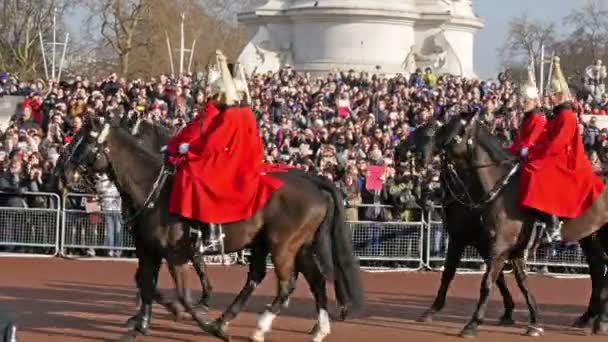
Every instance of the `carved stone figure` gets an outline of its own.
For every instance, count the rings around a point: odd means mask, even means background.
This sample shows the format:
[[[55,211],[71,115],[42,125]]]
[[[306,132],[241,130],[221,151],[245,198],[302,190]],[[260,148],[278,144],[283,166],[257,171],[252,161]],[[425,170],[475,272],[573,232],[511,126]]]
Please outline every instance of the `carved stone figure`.
[[[439,74],[446,72],[449,70],[453,73],[462,74],[462,66],[458,57],[448,40],[446,38],[443,29],[439,29],[439,32],[426,38],[421,47],[413,45],[402,64],[402,68],[408,73],[414,72],[417,68],[424,69],[429,67]]]
[[[585,85],[588,90],[595,101],[600,101],[602,97],[605,92],[605,80],[608,75],[606,67],[603,63],[599,58],[595,63],[586,67],[585,72]]]

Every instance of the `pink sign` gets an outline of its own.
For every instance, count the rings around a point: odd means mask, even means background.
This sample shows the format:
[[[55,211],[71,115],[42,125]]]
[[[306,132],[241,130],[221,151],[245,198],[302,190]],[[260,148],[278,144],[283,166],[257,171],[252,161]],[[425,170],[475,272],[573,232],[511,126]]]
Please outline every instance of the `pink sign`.
[[[366,180],[366,189],[372,191],[381,190],[383,186],[383,182],[384,166],[368,166],[368,174]]]

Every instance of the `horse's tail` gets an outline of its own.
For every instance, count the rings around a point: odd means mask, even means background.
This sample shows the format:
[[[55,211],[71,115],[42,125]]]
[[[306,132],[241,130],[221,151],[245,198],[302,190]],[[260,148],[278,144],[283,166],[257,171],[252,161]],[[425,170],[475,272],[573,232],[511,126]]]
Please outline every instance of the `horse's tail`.
[[[333,277],[335,286],[336,298],[341,309],[342,318],[345,319],[348,312],[357,312],[362,308],[363,302],[363,293],[358,262],[354,254],[352,242],[352,233],[345,221],[345,212],[343,199],[337,188],[330,181],[317,177],[316,183],[323,190],[330,194],[333,205],[328,210],[329,215],[325,219],[332,222],[323,222],[324,225],[331,224],[332,228],[329,234],[322,234],[323,227],[321,227],[321,234],[317,236],[322,240],[329,237],[329,241],[321,241],[316,245],[318,246],[317,253],[320,259],[333,262]],[[325,262],[321,261],[322,266]]]

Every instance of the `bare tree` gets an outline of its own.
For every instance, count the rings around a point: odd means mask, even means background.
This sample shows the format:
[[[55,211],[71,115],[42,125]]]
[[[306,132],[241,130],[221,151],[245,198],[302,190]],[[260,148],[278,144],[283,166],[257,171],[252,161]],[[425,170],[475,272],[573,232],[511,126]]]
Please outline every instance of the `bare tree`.
[[[606,55],[606,48],[608,44],[608,11],[601,5],[599,0],[592,0],[587,2],[585,6],[575,10],[565,18],[565,22],[570,25],[573,29],[569,36],[568,41],[581,50],[585,50],[591,59],[596,59]]]
[[[504,63],[528,63],[529,58],[532,57],[537,67],[541,61],[540,61],[542,46],[551,47],[556,41],[555,23],[534,21],[525,14],[511,20],[509,24],[509,29],[507,39],[500,49],[500,53]]]
[[[32,0],[28,1],[12,0],[4,0],[0,10],[0,67],[17,74],[23,79],[30,79],[41,76],[39,72],[43,62],[38,35],[38,30],[42,32],[44,39],[48,41],[52,32],[52,18],[56,8],[57,24],[60,33],[63,29],[63,17],[66,12],[68,3],[62,0]]]
[[[138,28],[142,23],[150,18],[150,10],[153,0],[88,0],[86,2],[90,15],[88,22],[90,32],[93,33],[97,32],[101,37],[103,45],[109,47],[115,53],[118,63],[120,72],[124,75],[129,74],[130,60],[133,50],[141,46],[146,44],[146,39],[137,33]]]

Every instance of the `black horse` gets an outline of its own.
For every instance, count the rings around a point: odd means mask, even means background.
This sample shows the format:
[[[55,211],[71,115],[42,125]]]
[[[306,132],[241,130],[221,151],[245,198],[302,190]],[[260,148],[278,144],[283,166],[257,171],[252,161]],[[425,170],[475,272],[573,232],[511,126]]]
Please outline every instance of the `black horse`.
[[[331,269],[323,270],[327,276],[334,279],[340,305],[354,311],[360,309],[363,300],[358,263],[353,255],[351,234],[345,224],[343,202],[338,192],[333,190],[331,198],[319,191],[316,185],[301,177],[280,173],[273,175],[284,181],[284,187],[275,192],[265,207],[249,219],[224,225],[226,253],[237,252],[245,248],[251,248],[251,260],[246,284],[234,301],[219,319],[205,322],[193,310],[187,286],[187,263],[193,253],[196,241],[191,234],[191,223],[169,214],[167,203],[171,187],[171,181],[159,189],[153,189],[162,167],[162,161],[154,154],[139,145],[131,134],[119,125],[104,124],[91,119],[81,130],[68,150],[69,154],[61,171],[67,185],[89,182],[94,172],[107,172],[125,199],[141,209],[150,193],[159,192],[153,208],[145,208],[146,213],[136,221],[133,232],[139,265],[137,284],[141,292],[142,302],[140,311],[134,318],[136,331],[146,333],[150,327],[151,309],[155,291],[155,278],[162,259],[166,260],[175,283],[180,303],[205,331],[226,341],[230,340],[225,330],[228,323],[236,317],[257,286],[266,277],[266,256],[271,255],[278,281],[277,294],[272,304],[260,319],[253,339],[260,342],[270,330],[272,321],[288,299],[297,258],[324,259],[319,265],[332,265]],[[329,321],[327,311],[327,295],[324,283],[325,276],[316,268],[301,270],[314,288],[319,318],[314,339],[321,340],[329,334]],[[324,239],[331,250],[314,248]]]
[[[459,194],[451,193],[455,199],[473,199],[468,206],[482,210],[482,228],[491,236],[490,257],[486,260],[487,268],[482,281],[479,303],[472,318],[462,331],[462,336],[475,336],[478,327],[483,321],[491,289],[504,266],[505,261],[511,260],[517,282],[526,299],[530,313],[530,318],[527,334],[531,336],[540,336],[543,331],[538,324],[538,311],[534,298],[527,285],[525,266],[526,253],[537,244],[541,233],[534,225],[534,216],[518,207],[518,171],[519,165],[478,120],[474,113],[455,117],[439,129],[435,137],[435,144],[442,153],[444,159],[443,176],[452,178],[465,186]],[[605,232],[601,231],[582,239],[581,244],[589,262],[594,287],[588,310],[576,323],[585,324],[591,317],[595,317],[593,332],[598,333],[608,331],[608,317],[606,311],[606,278],[603,272],[606,266],[605,254],[608,246]],[[587,213],[578,218],[564,224],[564,229],[570,229],[570,236],[584,236],[583,232],[591,231],[602,217],[604,208],[599,209],[595,207],[604,205],[605,191],[599,202]],[[477,182],[473,183],[462,173],[458,171],[463,169],[469,170]],[[472,189],[480,189],[483,197],[475,197],[471,194]],[[588,223],[584,228],[577,228],[577,224]]]
[[[442,200],[443,214],[443,226],[449,237],[449,241],[439,288],[436,296],[430,308],[420,317],[419,322],[431,322],[434,315],[444,308],[446,301],[447,293],[454,278],[463,254],[467,246],[473,246],[485,261],[490,256],[491,236],[487,230],[483,229],[480,218],[482,213],[481,208],[472,208],[463,203],[459,198],[455,198],[447,191]],[[432,162],[434,138],[437,130],[433,122],[417,129],[396,148],[396,161],[398,165],[405,163],[413,158],[421,165],[428,165]],[[506,283],[502,270],[497,280],[497,285],[503,298],[504,312],[499,321],[500,325],[507,326],[515,324],[513,317],[514,301]],[[440,177],[442,189],[453,189],[457,191],[463,191],[463,185],[448,177]],[[467,185],[475,181],[474,177],[464,169],[459,171],[466,179]],[[473,187],[471,195],[477,198],[481,197],[481,187]]]
[[[140,144],[151,151],[159,151],[166,146],[169,140],[173,136],[174,131],[164,126],[156,124],[147,120],[139,120],[134,123],[133,127],[129,127],[132,135],[137,138]],[[212,294],[212,286],[210,280],[207,276],[205,261],[204,256],[196,252],[191,259],[196,272],[199,278],[202,290],[201,297],[198,304],[195,306],[195,310],[207,311],[209,307],[208,305]],[[324,177],[305,173],[298,169],[289,169],[287,172],[295,176],[304,177],[318,186],[320,190],[325,192],[330,195],[334,188],[333,184],[329,180]],[[296,271],[294,275],[293,287],[291,288],[290,293],[295,292],[295,284],[301,269],[318,267],[314,260],[310,260],[305,258],[298,258],[296,262]],[[161,294],[158,291],[156,297],[159,303],[164,304]],[[342,311],[339,318],[345,320],[346,312]],[[172,313],[179,319],[179,314],[172,309]],[[320,246],[317,248],[326,248],[329,246]],[[312,292],[313,285],[309,284]],[[163,155],[159,153],[159,159]],[[329,267],[325,265],[323,268]]]

